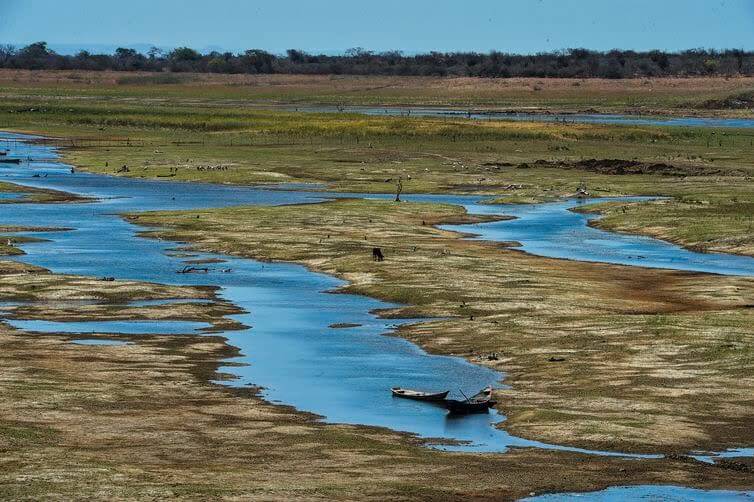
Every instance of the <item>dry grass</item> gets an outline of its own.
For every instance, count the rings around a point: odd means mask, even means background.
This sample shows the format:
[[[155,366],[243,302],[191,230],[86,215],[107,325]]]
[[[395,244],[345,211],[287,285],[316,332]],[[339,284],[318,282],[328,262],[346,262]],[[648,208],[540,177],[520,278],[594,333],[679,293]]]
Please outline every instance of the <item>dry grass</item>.
[[[0,362],[4,369],[0,385],[4,398],[0,404],[0,448],[3,452],[0,494],[5,499],[139,499],[368,500],[506,500],[541,491],[597,489],[617,478],[646,483],[671,482],[706,487],[746,487],[748,475],[676,461],[635,462],[615,459],[586,460],[581,456],[521,450],[502,456],[454,455],[430,451],[416,446],[407,437],[381,430],[317,424],[308,416],[263,403],[250,392],[234,391],[207,384],[220,358],[233,354],[221,340],[201,337],[141,337],[131,345],[118,347],[85,347],[70,345],[58,336],[30,336],[0,328]]]
[[[602,224],[630,231],[643,232],[702,249],[751,253],[751,231],[754,160],[751,131],[574,124],[515,123],[496,121],[300,113],[259,108],[258,103],[284,98],[296,88],[302,100],[318,100],[317,92],[327,92],[329,77],[234,76],[257,84],[231,85],[220,77],[184,75],[184,84],[98,85],[97,80],[109,78],[107,74],[89,74],[94,81],[59,74],[33,73],[20,75],[18,85],[1,86],[0,118],[10,127],[63,137],[65,160],[83,170],[114,175],[127,164],[125,176],[242,184],[293,182],[319,182],[336,191],[392,192],[399,176],[407,193],[473,192],[502,196],[504,201],[535,201],[573,194],[582,181],[594,195],[667,195],[675,198],[661,206],[646,206],[623,213],[613,213]],[[545,82],[553,88],[542,96],[542,105],[552,110],[564,105],[555,94],[571,92],[579,107],[604,95],[599,92],[636,92],[652,85],[630,81],[588,81],[577,87],[558,80]],[[714,86],[744,88],[752,83],[749,79],[662,79],[649,94],[674,96],[679,100],[702,99]],[[398,79],[400,86],[415,86],[418,98],[432,99],[437,85],[481,88],[524,85],[526,81],[510,80],[428,79]],[[583,159],[611,159],[671,166],[672,176],[648,169],[631,175],[578,167]],[[331,98],[365,92],[369,99],[378,99],[379,85],[372,91],[345,92],[368,83],[369,79],[332,77]],[[60,85],[31,82],[31,78],[53,79],[57,76],[71,81]]]
[[[749,196],[739,197],[737,193],[730,196],[715,198],[687,197],[674,201],[661,200],[642,204],[615,204],[601,205],[597,210],[605,216],[594,223],[599,227],[614,231],[646,235],[672,242],[703,252],[719,252],[740,254],[754,256],[754,204]],[[754,188],[746,183],[745,187]]]
[[[16,193],[22,196],[18,199],[0,199],[0,206],[5,204],[26,203],[33,203],[37,202],[48,203],[81,202],[88,199],[64,192],[54,190],[33,188],[5,182],[0,182],[0,192],[5,193]]]
[[[571,111],[585,108],[637,110],[662,110],[670,112],[677,108],[690,108],[709,99],[724,97],[754,88],[754,78],[744,77],[608,79],[568,79],[522,78],[496,79],[461,77],[385,77],[375,76],[174,74],[167,84],[155,83],[155,73],[137,72],[110,72],[0,70],[0,86],[21,89],[28,86],[53,89],[60,94],[74,93],[89,85],[96,93],[114,95],[142,94],[157,87],[163,93],[200,98],[252,99],[260,103],[318,103],[479,106],[500,108],[555,107]]]
[[[447,454],[419,447],[414,439],[386,430],[319,424],[311,416],[266,403],[255,396],[255,389],[231,389],[207,383],[227,376],[216,373],[223,360],[238,353],[221,338],[202,336],[105,336],[131,342],[119,347],[81,346],[67,343],[76,336],[27,334],[0,324],[0,392],[4,398],[0,402],[0,497],[7,499],[163,499],[214,500],[220,499],[293,500],[508,500],[533,492],[600,489],[619,479],[632,483],[672,483],[706,488],[751,486],[750,475],[677,460],[641,462],[527,450],[514,451],[502,456]],[[28,300],[46,305],[77,299],[121,301],[123,296],[137,298],[197,294],[186,289],[129,283],[102,284],[92,280],[49,274],[10,262],[0,261],[0,299]]]
[[[165,234],[223,252],[301,262],[352,281],[348,290],[411,304],[401,312],[440,315],[452,318],[404,330],[400,334],[438,353],[458,354],[505,371],[512,388],[499,394],[509,431],[536,439],[621,450],[686,452],[690,449],[751,445],[753,341],[750,280],[540,259],[489,244],[465,241],[431,226],[434,222],[465,219],[459,208],[344,201],[316,206],[203,211],[200,220],[185,214],[141,216],[139,221],[172,225]],[[723,240],[732,223],[717,227],[716,216],[732,198],[746,199],[753,160],[749,137],[738,132],[710,144],[707,132],[633,128],[536,126],[338,116],[307,118],[252,108],[280,102],[423,104],[496,107],[687,112],[690,105],[752,88],[754,79],[670,79],[641,81],[489,80],[465,79],[182,75],[180,84],[155,83],[151,75],[106,73],[0,71],[3,119],[8,127],[66,136],[134,139],[132,147],[81,144],[65,153],[76,166],[110,174],[123,164],[131,165],[131,176],[161,177],[177,167],[176,180],[248,183],[286,180],[323,181],[338,190],[391,191],[399,174],[410,192],[471,191],[534,201],[572,192],[582,179],[597,193],[665,193],[678,196],[680,204],[663,207],[662,216],[680,216],[689,198],[710,201],[708,238]],[[135,343],[125,347],[79,347],[65,343],[72,337],[23,334],[0,324],[0,395],[0,449],[3,453],[0,494],[6,498],[91,498],[424,499],[513,498],[534,491],[593,489],[616,483],[668,483],[706,487],[751,487],[751,475],[676,461],[632,462],[527,451],[500,456],[449,455],[418,448],[410,438],[380,430],[318,425],[308,416],[265,404],[251,395],[207,384],[223,359],[236,353],[220,339],[203,337],[119,337]],[[121,306],[132,299],[213,297],[209,291],[61,276],[11,262],[0,262],[0,298],[35,302],[15,314],[46,319],[161,318],[168,316],[206,320],[220,327],[231,306],[132,309]],[[615,176],[549,168],[520,169],[503,163],[612,157],[720,168],[720,177]],[[386,250],[387,261],[377,266],[369,259],[373,244]],[[199,171],[199,166],[229,164],[228,171]],[[498,361],[487,361],[490,351],[502,355]],[[15,113],[32,106],[36,113]]]
[[[751,399],[754,333],[749,299],[754,292],[754,280],[537,258],[490,243],[463,241],[455,234],[432,228],[432,222],[464,220],[458,207],[356,200],[309,206],[255,207],[209,211],[139,215],[134,221],[148,225],[166,225],[168,230],[148,234],[195,242],[197,246],[218,252],[300,262],[314,269],[341,276],[352,283],[345,290],[408,304],[399,314],[451,318],[401,330],[400,334],[435,352],[460,355],[507,372],[511,389],[500,393],[501,406],[509,418],[506,428],[531,439],[609,449],[677,452],[754,443],[750,424],[754,403]],[[371,261],[371,246],[380,246],[388,259],[378,265]],[[486,355],[493,352],[501,354],[499,361],[487,361]],[[565,362],[549,362],[550,357],[565,358]]]

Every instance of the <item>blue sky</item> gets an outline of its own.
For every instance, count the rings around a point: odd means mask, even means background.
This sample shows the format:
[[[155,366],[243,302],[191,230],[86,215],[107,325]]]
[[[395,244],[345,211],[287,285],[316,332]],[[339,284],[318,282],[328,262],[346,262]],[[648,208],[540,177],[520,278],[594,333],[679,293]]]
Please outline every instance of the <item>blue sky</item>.
[[[527,53],[576,47],[605,50],[613,48],[678,50],[697,47],[754,49],[754,0],[340,0],[132,0],[124,1],[90,0],[0,0],[0,42],[20,44],[43,40],[65,51],[81,47],[106,48],[139,44],[172,47],[187,45],[201,49],[215,48],[236,51],[248,48],[261,48],[276,52],[297,48],[315,52],[338,52],[351,47],[362,47],[373,50],[402,50],[409,52],[464,50],[484,51],[495,50]]]

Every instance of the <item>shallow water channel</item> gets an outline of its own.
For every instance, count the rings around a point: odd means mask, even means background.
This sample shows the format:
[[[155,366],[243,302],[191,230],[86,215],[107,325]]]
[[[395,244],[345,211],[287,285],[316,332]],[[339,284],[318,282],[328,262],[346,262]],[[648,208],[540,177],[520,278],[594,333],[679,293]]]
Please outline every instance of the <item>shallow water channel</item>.
[[[483,120],[531,122],[581,123],[616,125],[639,125],[707,128],[736,128],[745,129],[754,128],[754,117],[729,118],[711,117],[667,116],[585,113],[549,113],[533,110],[529,112],[490,111],[486,110],[424,106],[414,107],[384,106],[354,106],[340,107],[332,105],[308,105],[295,107],[286,106],[286,110],[317,113],[352,113],[376,116],[401,116]]]
[[[0,134],[0,138],[13,138],[10,155],[35,160],[0,168],[0,180],[41,188],[56,189],[96,198],[96,202],[59,204],[17,204],[0,206],[0,225],[63,227],[74,230],[32,234],[46,241],[21,244],[27,254],[13,259],[48,268],[53,272],[184,285],[211,285],[221,287],[220,296],[248,312],[233,317],[251,329],[219,333],[244,354],[222,370],[238,377],[227,385],[261,385],[265,399],[321,415],[324,421],[379,426],[447,441],[437,447],[459,451],[503,452],[512,447],[534,447],[623,457],[621,452],[599,452],[545,444],[518,438],[495,426],[505,418],[496,412],[457,419],[448,417],[444,408],[392,398],[389,391],[392,386],[451,391],[451,395],[471,394],[489,384],[501,385],[503,375],[455,357],[429,355],[409,341],[386,335],[398,324],[420,320],[383,320],[371,312],[392,306],[367,297],[328,293],[344,284],[341,280],[286,263],[269,263],[197,252],[189,258],[174,255],[179,243],[137,237],[142,228],[125,221],[118,215],[127,212],[207,208],[254,204],[271,205],[312,202],[348,195],[134,179],[71,172],[69,167],[55,162],[55,148],[23,142],[24,136]],[[407,196],[405,200],[458,203],[477,213],[516,215],[517,220],[462,227],[487,239],[520,241],[525,251],[547,256],[754,276],[754,258],[696,254],[656,240],[608,233],[585,226],[591,217],[569,211],[576,201],[530,206],[497,206],[480,204],[480,198],[460,196]],[[114,322],[61,323],[8,320],[9,324],[31,331],[110,334],[127,333],[190,334],[203,327],[200,323]],[[184,259],[224,259],[206,274],[176,274],[185,266]],[[329,326],[346,323],[359,326],[337,330]]]

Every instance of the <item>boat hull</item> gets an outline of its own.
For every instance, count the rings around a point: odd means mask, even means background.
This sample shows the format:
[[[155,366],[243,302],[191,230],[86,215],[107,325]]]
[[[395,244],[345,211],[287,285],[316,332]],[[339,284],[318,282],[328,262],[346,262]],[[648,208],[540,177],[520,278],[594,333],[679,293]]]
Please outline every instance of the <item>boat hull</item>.
[[[445,402],[447,410],[452,414],[475,414],[488,413],[491,404],[490,401],[473,402],[454,400],[446,400]]]
[[[436,393],[428,393],[413,391],[407,389],[393,388],[391,391],[394,397],[419,401],[432,402],[443,402],[449,393],[449,391],[447,391]]]

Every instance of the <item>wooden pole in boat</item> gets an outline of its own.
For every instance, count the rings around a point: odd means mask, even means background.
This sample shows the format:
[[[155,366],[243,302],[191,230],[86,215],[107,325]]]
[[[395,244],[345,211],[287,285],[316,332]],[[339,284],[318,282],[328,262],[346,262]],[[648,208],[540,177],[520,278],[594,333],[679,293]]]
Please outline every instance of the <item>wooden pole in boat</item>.
[[[463,396],[466,400],[466,402],[470,402],[470,399],[465,395],[461,389],[459,389],[459,391]]]

